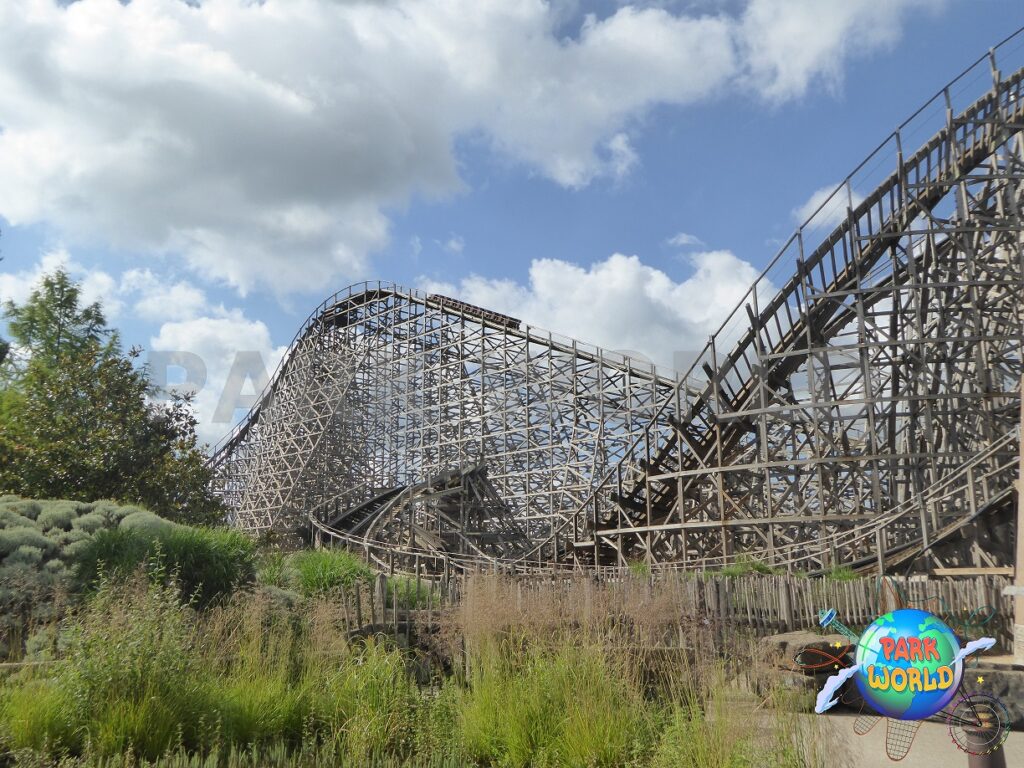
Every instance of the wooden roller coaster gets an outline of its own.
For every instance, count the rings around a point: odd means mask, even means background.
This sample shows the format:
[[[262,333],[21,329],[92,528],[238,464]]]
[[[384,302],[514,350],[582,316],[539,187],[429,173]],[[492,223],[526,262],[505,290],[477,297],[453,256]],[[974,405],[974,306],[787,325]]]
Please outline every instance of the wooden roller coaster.
[[[1012,565],[1024,329],[1024,194],[1024,33],[1018,31],[935,95],[866,159],[787,242],[684,375],[528,326],[517,319],[458,301],[382,283],[355,285],[327,299],[305,322],[257,405],[214,452],[215,486],[238,526],[251,532],[274,529],[361,548],[378,563],[431,563],[432,567],[583,568],[643,561],[656,567],[715,568],[743,557],[811,573],[846,564],[864,570]]]

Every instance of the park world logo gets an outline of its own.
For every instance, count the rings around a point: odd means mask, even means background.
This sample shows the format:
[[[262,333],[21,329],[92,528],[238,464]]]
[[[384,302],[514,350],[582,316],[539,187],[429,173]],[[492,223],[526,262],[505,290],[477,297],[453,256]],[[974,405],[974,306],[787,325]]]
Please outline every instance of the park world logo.
[[[841,701],[851,705],[850,695],[840,696],[840,689],[853,678],[862,700],[863,712],[854,729],[863,736],[879,719],[888,718],[890,723],[887,749],[892,759],[899,759],[909,750],[918,722],[938,715],[946,719],[954,742],[963,750],[976,754],[989,752],[1003,744],[1009,723],[1005,707],[990,695],[966,690],[964,684],[965,661],[974,654],[990,649],[997,643],[993,637],[983,637],[961,644],[960,639],[941,618],[925,610],[904,607],[881,614],[859,634],[842,625],[834,608],[819,611],[819,622],[822,627],[843,635],[850,642],[846,650],[826,654],[838,671],[830,676],[817,696],[815,711],[821,715]],[[915,723],[904,727],[894,725],[895,721]]]

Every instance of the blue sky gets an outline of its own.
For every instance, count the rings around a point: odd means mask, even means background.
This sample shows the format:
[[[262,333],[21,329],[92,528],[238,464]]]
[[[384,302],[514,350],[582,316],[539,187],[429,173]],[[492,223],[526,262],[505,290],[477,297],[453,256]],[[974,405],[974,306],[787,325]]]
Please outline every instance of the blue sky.
[[[231,425],[213,417],[236,352],[257,352],[271,368],[302,320],[326,295],[361,279],[381,279],[454,294],[562,333],[671,362],[671,351],[699,347],[798,223],[799,212],[818,190],[835,185],[902,120],[978,56],[1024,23],[1024,6],[1013,0],[755,0],[644,3],[466,0],[342,3],[335,0],[216,0],[191,7],[176,0],[81,0],[65,8],[47,0],[2,0],[0,15],[0,297],[22,300],[41,271],[63,263],[102,302],[127,343],[153,350],[191,351],[205,362],[207,380],[197,396],[202,437],[213,441]]]

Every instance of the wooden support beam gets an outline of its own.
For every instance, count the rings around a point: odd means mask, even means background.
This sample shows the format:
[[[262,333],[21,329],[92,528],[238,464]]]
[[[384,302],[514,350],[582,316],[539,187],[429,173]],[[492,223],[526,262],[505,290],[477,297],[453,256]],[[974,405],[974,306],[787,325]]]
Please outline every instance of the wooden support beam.
[[[930,575],[941,577],[953,577],[964,576],[968,577],[997,575],[1004,576],[1014,576],[1015,569],[1011,566],[1003,567],[937,567],[929,571]]]

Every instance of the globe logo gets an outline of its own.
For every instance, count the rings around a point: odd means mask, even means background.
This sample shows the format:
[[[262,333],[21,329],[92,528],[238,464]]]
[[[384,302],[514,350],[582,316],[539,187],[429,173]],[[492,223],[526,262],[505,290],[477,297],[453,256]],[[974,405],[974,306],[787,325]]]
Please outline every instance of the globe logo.
[[[963,674],[963,662],[957,658],[960,648],[958,639],[946,624],[929,612],[916,609],[900,609],[880,616],[865,629],[859,640],[856,657],[859,668],[856,677],[858,687],[865,701],[881,715],[902,720],[924,719],[942,710],[956,694]]]

